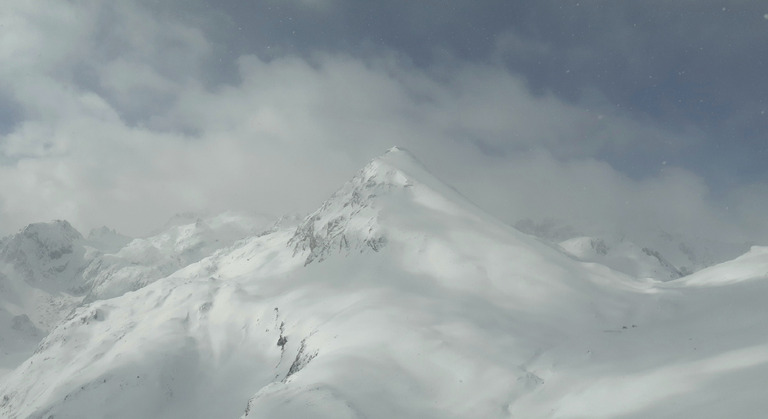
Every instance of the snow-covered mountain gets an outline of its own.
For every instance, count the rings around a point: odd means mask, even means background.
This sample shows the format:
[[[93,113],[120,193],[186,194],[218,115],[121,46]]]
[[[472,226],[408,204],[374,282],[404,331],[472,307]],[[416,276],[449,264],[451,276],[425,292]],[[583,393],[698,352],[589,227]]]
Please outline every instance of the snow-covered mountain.
[[[34,348],[47,333],[81,303],[116,296],[141,287],[231,245],[236,241],[266,228],[271,221],[265,217],[231,213],[224,213],[213,217],[185,219],[176,216],[164,231],[148,238],[132,239],[105,227],[93,230],[86,239],[67,222],[60,220],[29,225],[18,233],[0,240],[0,356],[0,370],[14,366],[31,354]]]
[[[722,262],[732,259],[748,251],[753,243],[717,240],[656,229],[631,233],[608,230],[601,228],[591,231],[581,231],[564,222],[552,219],[535,220],[528,218],[515,222],[515,227],[519,230],[537,237],[547,242],[564,246],[566,251],[580,258],[601,263],[612,263],[621,270],[628,269],[632,275],[642,275],[641,271],[655,272],[665,277],[670,274],[669,278],[683,276]],[[658,260],[643,268],[637,266],[631,267],[625,263],[627,258],[646,259],[647,255]],[[594,249],[590,250],[591,242],[601,249],[608,248],[610,255],[595,254]],[[659,260],[663,266],[662,271],[658,271]],[[648,265],[642,261],[637,261],[642,265]]]
[[[2,260],[4,271],[7,275],[18,278],[29,285],[50,292],[56,292],[65,291],[76,292],[80,284],[77,278],[86,263],[86,250],[82,245],[84,240],[81,234],[71,226],[68,222],[59,220],[51,223],[41,223],[29,225],[20,232],[3,240],[0,244],[0,260]]]
[[[0,380],[0,416],[11,418],[153,417],[164,418],[395,418],[556,417],[560,418],[669,417],[759,417],[767,406],[761,386],[768,374],[768,317],[761,298],[768,287],[768,253],[759,247],[743,257],[675,281],[652,279],[651,258],[627,270],[626,265],[606,266],[599,260],[581,261],[597,255],[639,256],[635,248],[618,246],[602,251],[586,239],[555,247],[497,221],[434,177],[409,152],[396,148],[374,160],[299,225],[283,224],[217,249],[196,246],[160,246],[196,235],[172,228],[153,244],[156,249],[193,249],[193,256],[130,292],[92,293],[92,300],[73,311],[41,341],[34,354]],[[137,253],[136,265],[166,260],[151,253]]]
[[[50,329],[62,320],[64,316],[80,302],[78,295],[82,293],[81,274],[92,255],[85,246],[85,240],[66,220],[29,225],[18,233],[0,240],[0,370],[12,367],[29,355],[36,345]]]
[[[267,228],[270,222],[275,222],[267,217],[233,213],[225,213],[204,218],[193,214],[178,215],[168,222],[163,230],[147,238],[139,238],[129,241],[115,251],[103,254],[94,259],[83,272],[83,280],[88,287],[87,302],[114,297],[135,290],[166,276],[219,250],[230,246],[239,240],[258,233]]]
[[[606,266],[634,277],[643,278],[651,278],[664,281],[677,279],[690,273],[685,268],[679,269],[670,262],[658,251],[645,247],[641,247],[631,242],[623,240],[612,241],[605,239],[590,237],[577,237],[558,243],[561,248],[581,261],[599,263]]]

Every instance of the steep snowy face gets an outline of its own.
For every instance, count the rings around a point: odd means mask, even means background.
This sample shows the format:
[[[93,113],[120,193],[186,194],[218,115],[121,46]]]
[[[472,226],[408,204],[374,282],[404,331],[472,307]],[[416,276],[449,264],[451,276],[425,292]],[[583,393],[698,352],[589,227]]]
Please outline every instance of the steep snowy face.
[[[407,150],[394,146],[383,155],[372,161],[301,223],[289,243],[295,254],[306,254],[305,264],[323,260],[334,252],[345,254],[370,250],[376,252],[386,246],[388,239],[380,223],[380,217],[390,209],[401,209],[415,206],[438,208],[442,211],[460,211],[464,207],[473,207],[463,197],[437,179]]]
[[[82,235],[66,221],[59,220],[48,223],[38,223],[27,226],[23,230],[7,239],[0,250],[0,260],[5,265],[6,275],[11,276],[17,276],[32,286],[50,292],[57,292],[66,291],[76,293],[81,291],[78,275],[84,267],[85,261],[85,252]]]
[[[322,205],[319,209],[307,217],[297,228],[289,243],[294,249],[295,253],[308,252],[305,264],[325,259],[331,251],[345,252],[370,250],[377,251],[387,243],[380,229],[377,218],[379,211],[376,204],[378,195],[392,193],[393,189],[398,189],[412,186],[401,171],[381,160],[374,160],[326,201]],[[393,148],[389,153],[402,153],[404,152]]]

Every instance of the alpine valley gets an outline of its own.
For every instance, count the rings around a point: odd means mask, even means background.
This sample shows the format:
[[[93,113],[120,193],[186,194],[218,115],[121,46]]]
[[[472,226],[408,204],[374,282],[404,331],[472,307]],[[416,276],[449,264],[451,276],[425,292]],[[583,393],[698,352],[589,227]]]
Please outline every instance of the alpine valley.
[[[716,264],[693,244],[653,247],[622,239],[565,236],[549,242],[496,220],[428,172],[409,152],[395,147],[372,161],[308,217],[280,219],[233,213],[210,216],[180,216],[150,237],[129,238],[105,227],[84,236],[65,221],[34,224],[0,241],[0,417],[9,419],[166,418],[758,418],[768,411],[765,385],[768,380],[768,247],[745,248],[740,257]]]

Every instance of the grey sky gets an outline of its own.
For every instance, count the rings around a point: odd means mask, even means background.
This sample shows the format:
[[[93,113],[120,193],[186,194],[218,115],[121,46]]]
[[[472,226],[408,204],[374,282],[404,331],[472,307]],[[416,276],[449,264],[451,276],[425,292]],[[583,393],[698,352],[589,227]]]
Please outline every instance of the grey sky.
[[[768,232],[761,210],[768,199],[766,153],[768,73],[768,7],[756,1],[414,1],[293,0],[271,1],[10,1],[0,20],[0,221],[0,232],[9,234],[29,222],[66,217],[82,230],[106,224],[134,235],[149,231],[175,212],[234,209],[275,213],[308,211],[373,156],[395,144],[407,146],[438,175],[508,223],[532,216],[558,218],[583,228],[676,229],[692,234],[707,227],[711,234],[760,241]]]

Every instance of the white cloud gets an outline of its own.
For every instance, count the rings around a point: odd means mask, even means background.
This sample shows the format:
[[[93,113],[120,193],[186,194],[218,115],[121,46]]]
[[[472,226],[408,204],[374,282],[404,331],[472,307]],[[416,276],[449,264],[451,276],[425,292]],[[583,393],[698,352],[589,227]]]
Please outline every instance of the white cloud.
[[[66,217],[82,230],[106,224],[132,234],[146,232],[177,211],[242,209],[273,213],[309,211],[368,160],[395,143],[412,149],[432,170],[506,222],[532,216],[559,218],[584,228],[612,226],[640,231],[648,226],[695,231],[705,224],[718,233],[736,230],[713,208],[706,185],[695,174],[672,168],[648,179],[634,180],[592,157],[599,152],[617,152],[646,142],[649,147],[690,141],[619,113],[597,97],[580,105],[568,104],[551,95],[532,95],[518,77],[498,66],[455,62],[444,68],[418,69],[389,51],[365,60],[343,54],[318,53],[307,59],[288,55],[266,61],[255,56],[239,57],[239,81],[208,88],[201,75],[212,48],[202,31],[130,2],[86,4],[51,2],[47,11],[16,1],[4,20],[11,23],[11,36],[0,42],[0,58],[14,60],[13,68],[0,70],[0,82],[23,107],[23,121],[0,140],[0,152],[8,162],[0,166],[0,231],[7,234],[29,222]],[[41,59],[29,56],[29,49],[40,51]],[[86,82],[78,71],[92,71]]]
[[[555,158],[548,152],[540,150],[534,152],[520,153],[510,158],[483,160],[484,170],[481,174],[457,173],[452,180],[467,194],[508,222],[528,218],[539,220],[552,219],[570,223],[576,228],[586,232],[621,233],[634,237],[665,231],[711,238],[727,232],[735,239],[733,225],[712,202],[709,190],[700,177],[681,169],[667,169],[654,176],[640,180],[632,179],[622,174],[607,164],[593,159],[580,159],[564,162]],[[503,179],[503,187],[500,182],[493,179]]]

